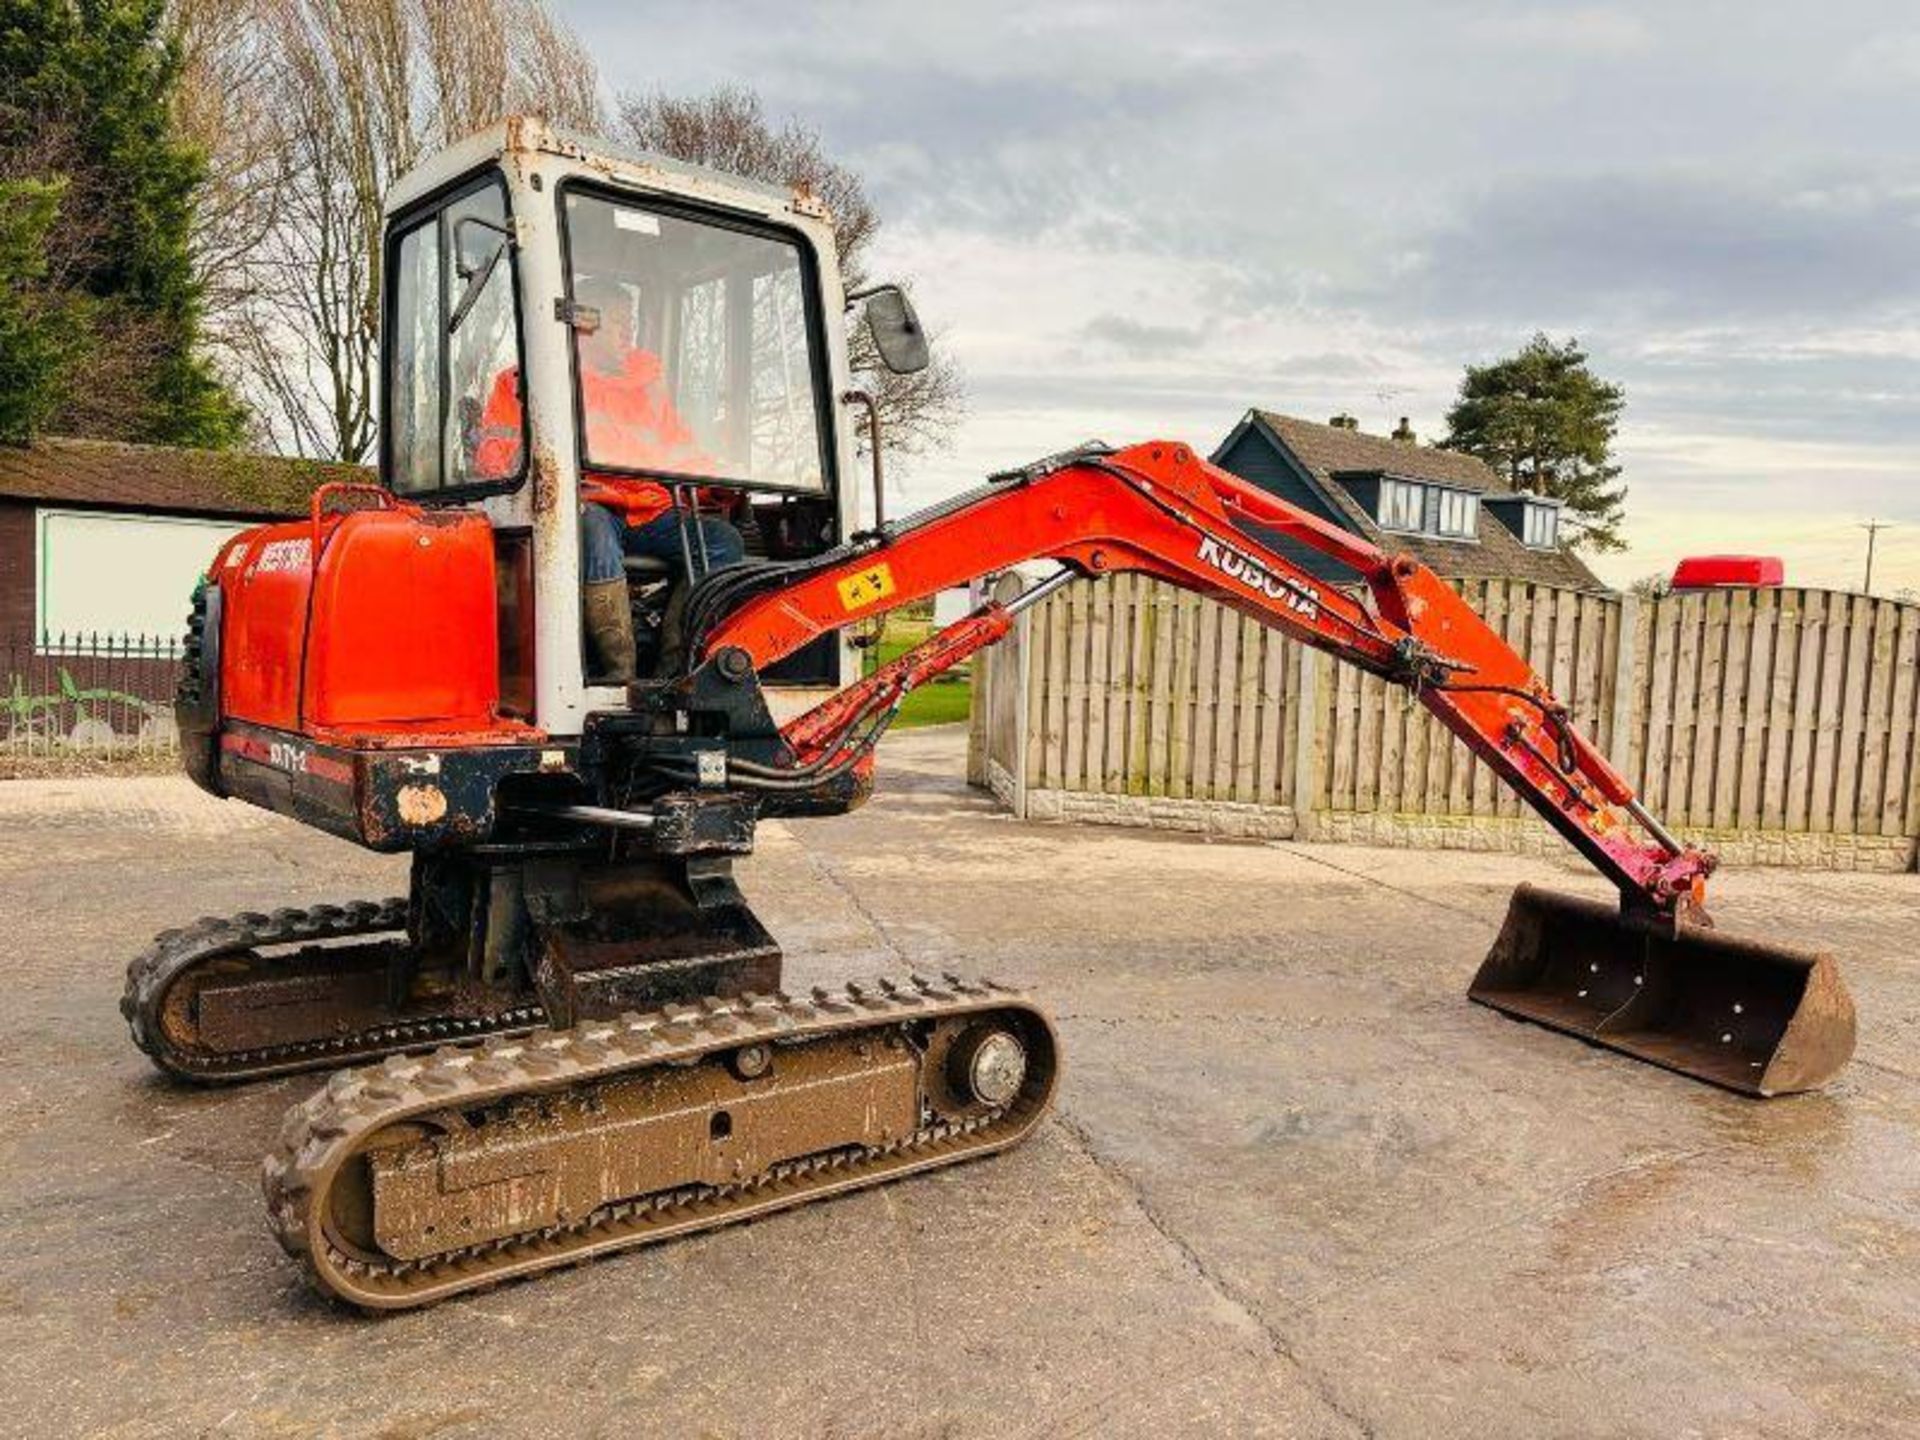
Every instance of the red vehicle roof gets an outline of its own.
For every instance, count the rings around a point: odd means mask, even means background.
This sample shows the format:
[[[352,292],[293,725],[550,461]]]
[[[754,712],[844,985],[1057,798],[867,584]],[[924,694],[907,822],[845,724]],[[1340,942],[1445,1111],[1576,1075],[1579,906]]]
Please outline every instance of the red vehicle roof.
[[[1717,555],[1689,557],[1678,563],[1671,580],[1671,586],[1675,591],[1730,587],[1778,587],[1784,584],[1784,566],[1781,558],[1765,556]]]

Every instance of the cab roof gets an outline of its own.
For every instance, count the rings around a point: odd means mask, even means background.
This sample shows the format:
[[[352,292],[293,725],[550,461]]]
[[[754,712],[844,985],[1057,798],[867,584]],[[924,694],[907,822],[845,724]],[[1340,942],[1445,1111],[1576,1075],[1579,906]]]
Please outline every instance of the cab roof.
[[[710,201],[762,213],[792,208],[824,219],[825,213],[818,201],[785,188],[552,126],[536,116],[508,116],[439,150],[413,167],[390,188],[383,209],[389,217],[481,166],[517,155],[549,156],[575,162],[583,173],[599,172],[611,180],[705,198]]]

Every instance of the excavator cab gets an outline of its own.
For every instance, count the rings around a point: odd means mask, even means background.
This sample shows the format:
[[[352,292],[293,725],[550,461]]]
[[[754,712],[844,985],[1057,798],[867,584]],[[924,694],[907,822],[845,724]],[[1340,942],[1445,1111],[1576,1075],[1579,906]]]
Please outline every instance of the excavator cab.
[[[659,520],[651,547],[619,556],[633,615],[634,672],[646,677],[660,666],[660,638],[676,583],[739,559],[801,560],[832,549],[862,524],[853,437],[863,397],[853,386],[831,220],[814,197],[565,134],[532,119],[511,119],[427,160],[388,197],[381,474],[392,495],[415,506],[482,514],[490,524],[499,573],[498,675],[502,709],[554,734],[578,734],[588,713],[625,706],[624,673],[614,682],[578,607],[557,602],[588,585],[581,504],[650,495]],[[837,687],[851,670],[851,652],[835,637],[788,659],[767,682],[794,703]],[[905,297],[889,291],[871,319],[889,340]],[[613,509],[623,522],[646,515]]]
[[[815,197],[564,133],[532,118],[509,118],[425,160],[389,194],[383,256],[380,487],[327,487],[305,519],[240,535],[218,557],[192,623],[194,665],[180,713],[190,772],[207,788],[281,809],[377,849],[415,849],[487,839],[500,820],[499,795],[533,774],[554,794],[603,788],[580,768],[580,742],[597,723],[632,709],[628,681],[667,669],[678,596],[728,565],[806,565],[880,520],[877,419],[850,371],[847,319],[861,305],[881,361],[903,371],[927,364],[925,338],[903,293],[885,285],[848,297],[838,271],[831,218]],[[850,635],[815,637],[758,676],[770,714],[793,715],[833,693],[859,671]],[[589,624],[589,546],[597,522],[624,623],[613,646]],[[434,753],[407,759],[443,777],[431,799],[403,801],[398,736]],[[649,518],[650,547],[622,545]],[[872,501],[855,481],[872,464]]]

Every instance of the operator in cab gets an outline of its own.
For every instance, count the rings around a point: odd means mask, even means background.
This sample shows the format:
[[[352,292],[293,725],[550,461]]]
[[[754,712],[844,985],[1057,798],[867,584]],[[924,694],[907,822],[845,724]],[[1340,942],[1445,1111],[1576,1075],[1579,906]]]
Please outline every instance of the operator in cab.
[[[623,556],[652,557],[668,563],[675,581],[661,653],[677,648],[677,626],[690,577],[686,570],[687,552],[708,571],[737,564],[745,557],[742,535],[727,518],[744,498],[739,491],[707,486],[693,490],[697,533],[686,534],[667,485],[625,471],[694,476],[718,474],[719,468],[677,410],[659,353],[637,342],[633,298],[627,286],[611,277],[576,276],[573,300],[584,321],[575,326],[585,453],[605,469],[583,468],[580,487],[581,559],[584,623],[595,664],[594,681],[622,685],[635,679],[635,637]],[[489,443],[518,445],[522,421],[517,367],[497,375],[482,414],[481,466]]]

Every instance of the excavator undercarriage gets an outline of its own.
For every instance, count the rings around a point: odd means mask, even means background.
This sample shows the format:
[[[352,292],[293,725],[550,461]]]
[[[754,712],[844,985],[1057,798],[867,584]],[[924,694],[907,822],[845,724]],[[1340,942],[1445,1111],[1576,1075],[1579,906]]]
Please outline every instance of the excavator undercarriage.
[[[411,1057],[339,1074],[288,1117],[264,1175],[273,1231],[328,1292],[371,1310],[415,1306],[503,1280],[755,1216],[1008,1148],[1026,1136],[1048,1108],[1058,1075],[1057,1044],[1048,1019],[1024,997],[987,983],[913,977],[802,997],[752,992]]]
[[[172,1075],[201,1082],[241,1081],[311,1069],[337,1069],[329,1083],[289,1115],[264,1177],[274,1232],[327,1292],[371,1310],[394,1309],[993,1152],[1021,1140],[1048,1107],[1058,1073],[1057,1043],[1047,1018],[1025,998],[990,981],[912,975],[796,997],[781,991],[781,953],[741,898],[724,857],[667,860],[542,853],[510,862],[417,858],[412,898],[209,920],[163,935],[130,966],[123,1007],[139,1046]]]

